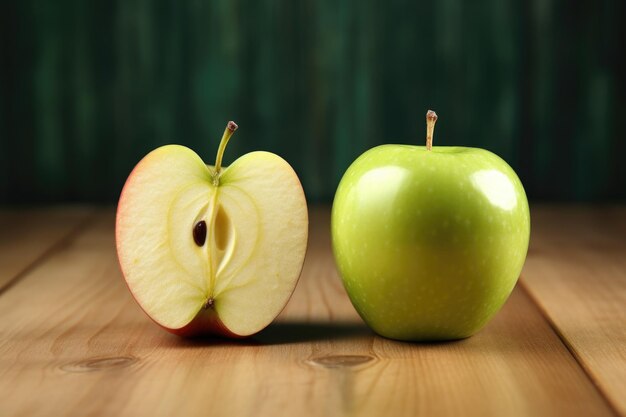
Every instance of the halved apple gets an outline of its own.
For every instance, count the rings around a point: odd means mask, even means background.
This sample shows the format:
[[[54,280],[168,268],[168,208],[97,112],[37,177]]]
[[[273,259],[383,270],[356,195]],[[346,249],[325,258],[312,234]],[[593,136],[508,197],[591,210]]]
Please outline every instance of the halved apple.
[[[158,148],[143,158],[131,173],[121,193],[116,218],[116,242],[119,261],[128,287],[141,308],[156,322],[167,330],[180,335],[211,333],[239,337],[251,335],[263,329],[281,312],[294,290],[301,271],[306,251],[308,232],[308,215],[305,197],[296,173],[284,159],[269,152],[252,152],[242,156],[226,169],[221,166],[222,157],[229,139],[237,125],[229,122],[219,147],[215,166],[207,166],[195,152],[183,146],[169,145]]]

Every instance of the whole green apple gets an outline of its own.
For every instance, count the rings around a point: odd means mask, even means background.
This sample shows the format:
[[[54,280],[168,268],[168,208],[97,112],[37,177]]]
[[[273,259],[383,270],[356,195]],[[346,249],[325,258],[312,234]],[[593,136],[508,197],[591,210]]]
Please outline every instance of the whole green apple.
[[[380,335],[394,339],[418,341],[458,339],[468,337],[482,328],[502,306],[510,294],[518,278],[526,257],[530,231],[529,207],[523,186],[512,168],[503,160],[487,150],[462,147],[431,147],[436,114],[430,110],[427,114],[427,146],[382,145],[365,152],[348,168],[340,183],[334,199],[331,222],[333,250],[338,268],[351,301],[365,322]]]

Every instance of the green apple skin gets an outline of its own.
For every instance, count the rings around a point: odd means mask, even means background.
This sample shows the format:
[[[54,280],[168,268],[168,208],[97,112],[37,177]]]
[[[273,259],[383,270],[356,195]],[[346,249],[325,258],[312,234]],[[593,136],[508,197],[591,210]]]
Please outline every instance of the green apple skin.
[[[515,286],[526,257],[530,232],[529,207],[523,186],[512,168],[503,160],[491,152],[481,149],[457,147],[434,147],[429,151],[424,146],[383,145],[366,151],[351,165],[342,178],[334,199],[331,222],[333,251],[340,275],[352,303],[365,322],[377,333],[388,338],[411,341],[430,341],[458,339],[468,337],[480,330],[502,306]]]

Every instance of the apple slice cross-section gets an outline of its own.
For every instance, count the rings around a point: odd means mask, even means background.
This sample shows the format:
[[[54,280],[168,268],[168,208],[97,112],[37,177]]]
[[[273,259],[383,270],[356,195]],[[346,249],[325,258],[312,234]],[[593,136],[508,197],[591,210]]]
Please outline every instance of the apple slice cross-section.
[[[282,310],[291,296],[300,275],[306,251],[308,234],[308,216],[305,196],[296,173],[284,159],[272,153],[259,151],[245,154],[228,167],[221,167],[223,153],[236,125],[230,121],[221,141],[215,166],[206,165],[198,155],[189,148],[178,145],[166,145],[152,151],[139,162],[128,178],[121,194],[116,219],[116,244],[120,265],[130,291],[146,314],[164,328],[179,335],[212,334],[239,337],[249,336],[265,328]]]

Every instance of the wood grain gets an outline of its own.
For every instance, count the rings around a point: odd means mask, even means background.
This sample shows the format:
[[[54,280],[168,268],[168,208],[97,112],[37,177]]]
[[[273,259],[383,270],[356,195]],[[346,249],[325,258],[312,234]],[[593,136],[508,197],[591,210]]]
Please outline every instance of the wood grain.
[[[523,283],[568,346],[616,410],[622,415],[626,415],[626,207],[584,208],[559,208],[541,207],[533,211],[532,225],[533,230],[529,254],[523,273]]]
[[[54,249],[79,228],[89,217],[93,210],[85,207],[58,207],[42,209],[5,209],[0,211],[0,292],[11,283],[30,266],[51,253]]]
[[[524,291],[516,290],[500,314],[479,334],[463,341],[437,344],[416,344],[396,342],[373,335],[353,310],[337,276],[330,250],[327,209],[312,212],[310,247],[301,281],[287,308],[273,325],[252,339],[236,342],[211,338],[187,340],[166,333],[148,319],[132,299],[120,275],[114,250],[113,213],[106,213],[0,297],[0,415],[119,415],[123,416],[222,415],[374,416],[378,415],[559,416],[613,415],[612,410]]]

